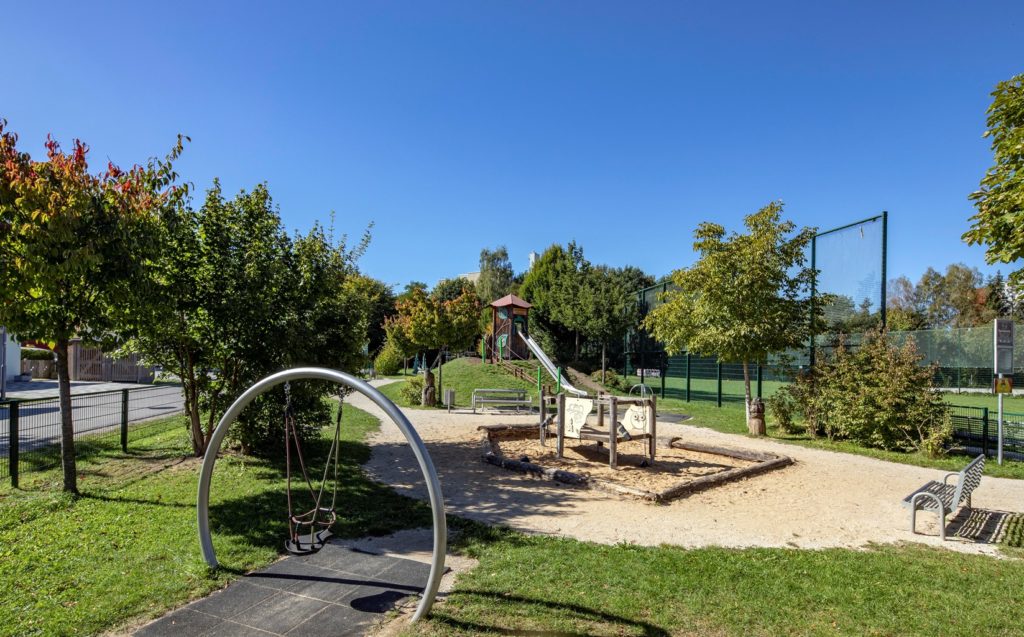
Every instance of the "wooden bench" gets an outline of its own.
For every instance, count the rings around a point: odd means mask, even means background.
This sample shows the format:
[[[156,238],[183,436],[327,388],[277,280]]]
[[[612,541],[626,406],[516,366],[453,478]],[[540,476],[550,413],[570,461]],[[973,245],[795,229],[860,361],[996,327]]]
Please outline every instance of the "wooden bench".
[[[532,398],[528,395],[526,390],[520,389],[474,389],[472,393],[472,409],[474,414],[478,408],[488,404],[509,407],[514,406],[518,412],[521,406],[532,407]]]
[[[912,533],[916,533],[916,511],[920,509],[937,512],[940,519],[940,538],[945,541],[946,516],[955,511],[963,504],[969,509],[971,508],[971,494],[979,485],[984,470],[985,456],[980,454],[959,473],[947,473],[942,482],[930,481],[903,499],[902,506],[910,508],[911,514],[910,524]],[[948,479],[954,476],[958,477],[956,485],[949,484]]]

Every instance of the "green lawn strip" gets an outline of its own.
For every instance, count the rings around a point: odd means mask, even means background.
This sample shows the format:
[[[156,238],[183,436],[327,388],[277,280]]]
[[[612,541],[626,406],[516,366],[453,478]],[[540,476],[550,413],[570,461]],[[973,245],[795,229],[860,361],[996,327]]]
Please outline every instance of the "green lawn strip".
[[[990,393],[984,393],[964,392],[960,393],[950,392],[944,392],[943,397],[946,402],[956,405],[974,407],[989,407],[990,417],[995,422],[998,406],[998,397]],[[1019,414],[1024,414],[1024,396],[1004,396],[1004,411]]]
[[[483,388],[496,389],[525,389],[533,399],[535,407],[537,403],[536,383],[523,381],[503,371],[495,365],[480,363],[479,359],[460,358],[451,361],[443,365],[443,389],[455,389],[455,406],[461,408],[471,407],[473,389]],[[401,407],[424,408],[412,405],[399,394],[406,381],[383,385],[379,390]],[[436,380],[438,375],[435,369],[434,374]],[[438,403],[442,402],[439,392]],[[549,382],[546,376],[544,382]]]
[[[120,452],[116,435],[93,438],[80,463],[82,497],[75,499],[59,494],[59,470],[22,474],[22,489],[0,488],[0,579],[5,585],[0,601],[0,634],[33,635],[91,634],[142,618],[151,617],[219,588],[246,571],[268,564],[279,556],[286,534],[285,476],[282,457],[270,460],[225,453],[218,461],[211,492],[211,525],[218,558],[225,568],[210,573],[201,557],[194,517],[199,461],[190,457],[184,418],[175,416],[148,430],[149,436],[133,438],[129,454]],[[400,528],[430,525],[429,508],[368,480],[358,466],[370,456],[363,437],[380,424],[373,416],[346,406],[341,452],[340,516],[334,532],[343,537],[386,533]],[[311,465],[321,467],[329,443],[326,438],[306,446]]]
[[[466,523],[460,548],[480,561],[477,567],[460,577],[452,594],[435,608],[430,620],[406,630],[413,635],[509,634],[530,631],[548,631],[553,634],[620,635],[941,635],[1015,634],[1024,623],[1024,607],[1019,602],[1020,581],[1024,581],[1024,563],[912,545],[875,547],[865,551],[845,550],[747,549],[610,546],[476,527]]]

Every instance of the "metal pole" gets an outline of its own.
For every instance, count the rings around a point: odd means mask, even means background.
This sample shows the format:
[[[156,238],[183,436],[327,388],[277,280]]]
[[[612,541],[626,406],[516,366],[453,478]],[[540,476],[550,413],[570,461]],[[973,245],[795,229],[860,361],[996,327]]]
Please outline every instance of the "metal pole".
[[[989,454],[988,442],[989,443],[989,407],[983,407],[982,438],[982,447],[983,453],[987,458]]]
[[[887,223],[888,215],[887,211],[882,211],[882,245],[881,268],[881,286],[880,315],[882,328],[887,325],[887,229]]]
[[[686,355],[686,402],[690,402],[691,398],[691,356],[689,352]]]
[[[9,404],[9,450],[8,455],[10,479],[12,488],[18,488],[19,462],[19,406],[17,402],[13,402]]]
[[[816,266],[816,242],[817,234],[812,238],[811,247],[811,269],[812,273],[811,286],[810,321],[809,363],[809,367],[813,368],[816,362],[814,321],[816,310],[815,306],[816,296],[816,281],[817,277]]]
[[[757,383],[756,388],[757,398],[762,398],[762,365],[759,363],[756,368],[756,381]]]
[[[128,449],[128,425],[129,403],[129,390],[125,388],[122,392],[122,403],[120,429],[120,436],[121,446],[124,453],[127,453]]]
[[[722,406],[722,363],[719,359],[717,366],[717,406],[720,407]]]
[[[997,437],[997,464],[1002,465],[1003,457],[1003,440],[1004,424],[1003,420],[1004,416],[1003,405],[1004,393],[998,393],[998,414]],[[1000,380],[1003,376],[1003,374],[999,374]]]
[[[7,330],[5,326],[0,326],[0,400],[6,399],[7,356],[7,345],[8,339],[7,334]]]
[[[560,392],[557,395],[557,420],[556,443],[556,455],[559,459],[563,457],[564,445],[565,415],[565,394]]]
[[[618,432],[617,409],[617,397],[614,395],[610,395],[609,404],[610,421],[608,430],[609,432],[609,467],[612,469],[617,469],[617,440]]]

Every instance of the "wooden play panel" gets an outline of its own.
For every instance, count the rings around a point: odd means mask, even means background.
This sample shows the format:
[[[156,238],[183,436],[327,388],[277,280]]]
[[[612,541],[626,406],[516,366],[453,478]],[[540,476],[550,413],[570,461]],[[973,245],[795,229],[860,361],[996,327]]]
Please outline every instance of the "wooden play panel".
[[[557,458],[554,438],[549,434],[546,445],[540,445],[537,425],[488,425],[479,427],[483,434],[483,460],[491,464],[532,476],[599,489],[633,498],[654,502],[664,502],[728,482],[752,476],[788,465],[793,461],[786,456],[688,443],[679,438],[673,439],[667,447],[658,447],[656,463],[647,467],[644,450],[647,443],[642,440],[622,441],[618,442],[619,464],[617,470],[608,467],[608,449],[589,440],[566,439],[563,458]]]

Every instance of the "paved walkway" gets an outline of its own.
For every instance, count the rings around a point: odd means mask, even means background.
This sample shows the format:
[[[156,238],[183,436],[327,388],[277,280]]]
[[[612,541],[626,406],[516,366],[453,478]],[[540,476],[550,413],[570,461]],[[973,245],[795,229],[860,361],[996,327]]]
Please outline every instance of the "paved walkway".
[[[7,399],[20,399],[24,400],[57,397],[59,393],[58,380],[37,379],[26,382],[8,382],[6,386]],[[70,381],[72,395],[122,390],[127,389],[134,389],[148,385],[131,383],[80,381]]]
[[[303,637],[363,635],[401,602],[415,604],[426,583],[429,573],[429,564],[382,553],[378,554],[349,548],[339,543],[330,543],[319,552],[309,556],[290,556],[234,582],[225,589],[176,610],[140,629],[135,634],[141,637],[190,636],[219,637],[239,635],[299,635]]]

